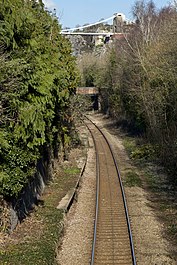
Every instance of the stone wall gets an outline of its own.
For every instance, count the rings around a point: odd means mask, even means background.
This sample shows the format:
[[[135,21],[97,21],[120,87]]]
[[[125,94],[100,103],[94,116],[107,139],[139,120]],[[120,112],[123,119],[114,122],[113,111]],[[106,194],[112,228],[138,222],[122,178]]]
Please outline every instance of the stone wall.
[[[30,212],[34,209],[35,205],[37,205],[39,201],[39,199],[46,185],[51,177],[48,172],[48,166],[49,166],[47,162],[41,159],[38,163],[37,166],[37,171],[34,177],[27,185],[23,190],[19,197],[18,198],[14,198],[9,204],[9,220],[8,229],[10,232],[14,230],[18,223],[28,216]]]

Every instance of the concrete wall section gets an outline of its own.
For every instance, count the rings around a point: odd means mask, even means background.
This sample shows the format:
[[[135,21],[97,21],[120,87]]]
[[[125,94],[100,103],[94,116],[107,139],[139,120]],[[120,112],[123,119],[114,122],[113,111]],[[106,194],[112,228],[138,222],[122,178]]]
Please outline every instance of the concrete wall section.
[[[10,225],[9,230],[12,231],[14,230],[18,223],[22,221],[34,208],[39,202],[40,195],[41,195],[49,179],[47,168],[48,164],[41,159],[38,163],[37,166],[37,171],[33,179],[27,185],[24,189],[21,194],[18,198],[14,198],[10,204]]]

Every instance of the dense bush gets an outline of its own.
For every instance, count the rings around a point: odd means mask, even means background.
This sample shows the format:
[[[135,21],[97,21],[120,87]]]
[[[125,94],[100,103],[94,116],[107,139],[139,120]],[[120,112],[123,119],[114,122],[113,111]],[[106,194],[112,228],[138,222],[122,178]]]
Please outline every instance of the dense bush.
[[[75,92],[75,88],[77,84],[77,72],[75,66],[75,60],[71,53],[70,43],[60,33],[60,26],[55,15],[51,14],[45,10],[42,1],[30,0],[6,0],[8,1],[0,0],[0,162],[0,193],[7,197],[18,195],[26,183],[34,174],[37,161],[45,151],[45,156],[50,158],[59,142],[64,141],[67,137],[70,128],[69,103],[71,95]]]

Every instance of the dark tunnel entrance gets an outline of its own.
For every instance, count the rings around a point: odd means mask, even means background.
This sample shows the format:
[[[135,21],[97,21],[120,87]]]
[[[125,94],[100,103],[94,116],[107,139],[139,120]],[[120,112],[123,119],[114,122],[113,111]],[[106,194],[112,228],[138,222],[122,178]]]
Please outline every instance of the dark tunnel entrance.
[[[94,94],[96,95],[91,95],[92,107],[93,110],[95,111],[99,110],[98,98],[98,94]]]

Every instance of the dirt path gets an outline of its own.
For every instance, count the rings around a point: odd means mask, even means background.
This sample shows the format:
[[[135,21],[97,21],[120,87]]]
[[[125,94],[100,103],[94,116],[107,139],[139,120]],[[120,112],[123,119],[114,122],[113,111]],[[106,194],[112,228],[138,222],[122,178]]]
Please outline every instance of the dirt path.
[[[63,265],[80,265],[89,264],[91,256],[91,252],[93,235],[93,231],[95,204],[95,182],[96,184],[95,175],[95,152],[93,142],[90,136],[89,137],[88,160],[86,168],[82,179],[80,191],[79,190],[77,201],[72,207],[70,211],[67,215],[65,223],[65,231],[63,240],[62,244],[59,249],[57,257],[58,264]]]
[[[88,163],[80,191],[78,197],[78,201],[71,210],[66,219],[66,229],[62,245],[58,254],[58,264],[63,265],[85,265],[89,264],[91,249],[92,238],[95,194],[94,192],[95,188],[95,158],[93,146],[90,138],[90,147],[88,153]],[[175,265],[177,262],[171,256],[169,251],[174,251],[167,241],[163,236],[163,223],[158,220],[155,209],[153,208],[152,201],[148,199],[150,197],[147,191],[140,187],[125,187],[125,190],[132,227],[135,250],[138,265]],[[130,170],[139,171],[136,167],[132,165],[126,153],[122,143],[122,139],[117,132],[111,133],[106,127],[110,124],[110,120],[104,118],[101,114],[91,116],[98,125],[102,127],[110,142],[116,155],[122,179],[124,179],[126,173]]]

